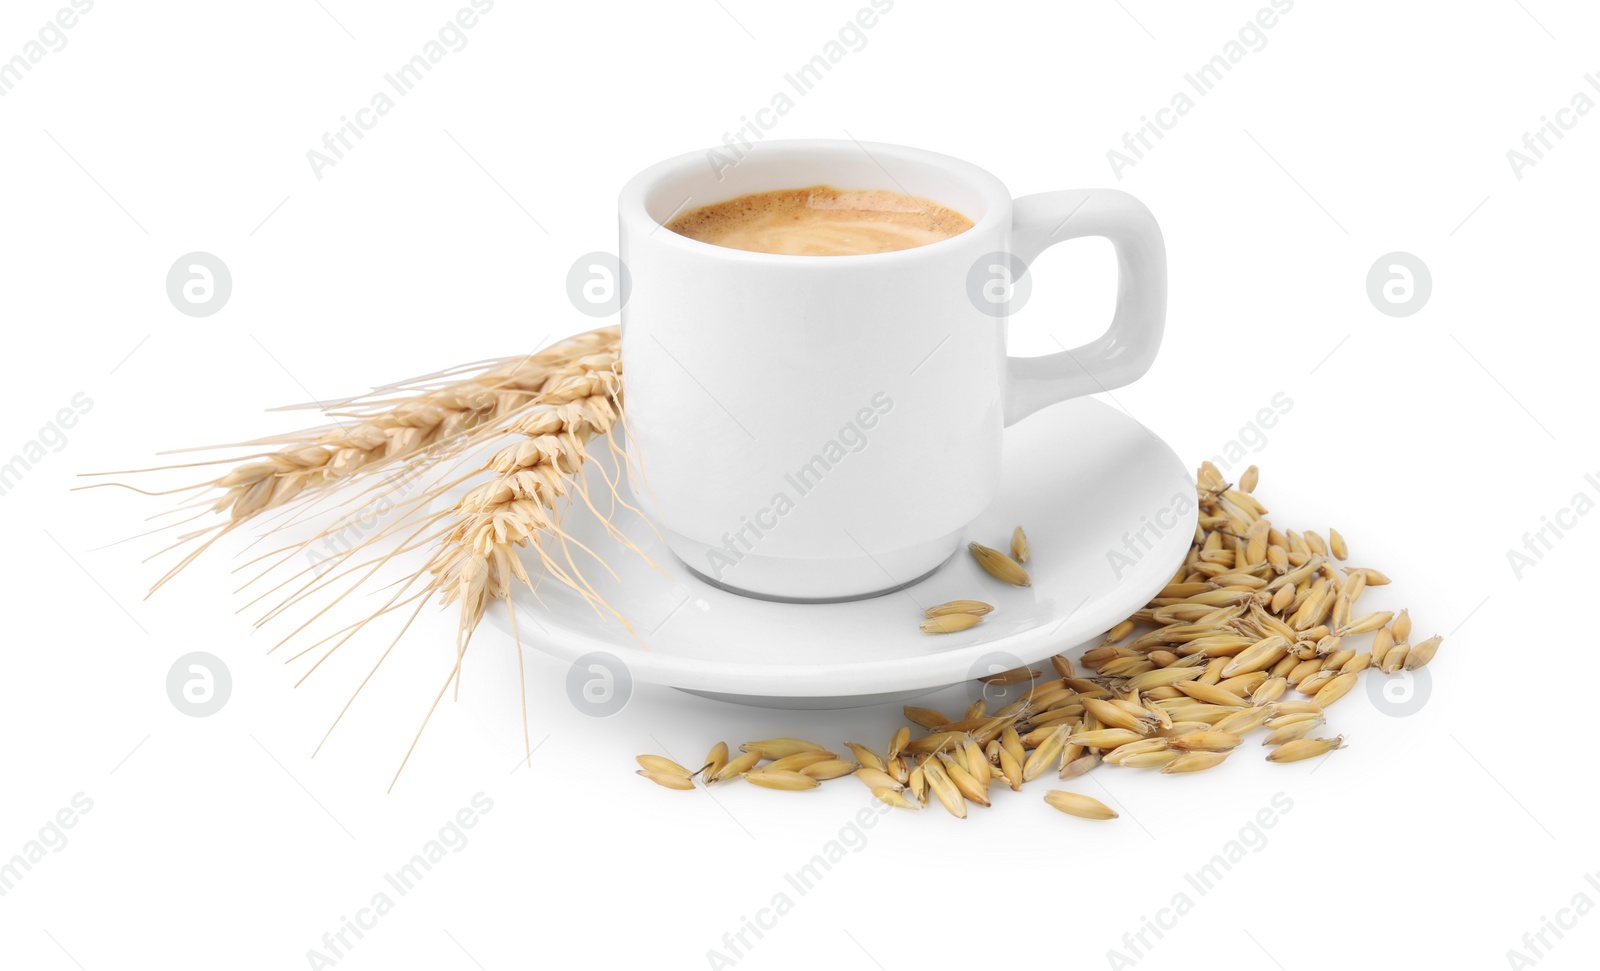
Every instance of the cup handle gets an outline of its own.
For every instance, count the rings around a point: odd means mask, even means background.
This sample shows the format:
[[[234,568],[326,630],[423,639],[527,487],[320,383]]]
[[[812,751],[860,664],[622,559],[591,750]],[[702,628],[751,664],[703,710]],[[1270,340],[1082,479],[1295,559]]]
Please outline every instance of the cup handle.
[[[1003,420],[1007,426],[1046,406],[1064,400],[1129,384],[1144,374],[1152,364],[1163,335],[1166,300],[1166,259],[1162,234],[1151,212],[1133,196],[1113,188],[1046,192],[1022,197],[1014,201],[1012,252],[1026,267],[1049,246],[1067,239],[1099,235],[1112,241],[1118,262],[1118,299],[1110,328],[1097,339],[1072,349],[1040,357],[1008,357]]]

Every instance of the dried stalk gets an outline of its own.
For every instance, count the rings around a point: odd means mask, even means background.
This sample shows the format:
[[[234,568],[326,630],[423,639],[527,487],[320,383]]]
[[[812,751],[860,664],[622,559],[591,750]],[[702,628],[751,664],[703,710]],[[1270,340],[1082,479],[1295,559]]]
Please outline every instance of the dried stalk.
[[[272,649],[294,639],[389,564],[420,548],[433,550],[377,610],[301,649],[291,662],[330,642],[301,681],[376,619],[410,607],[405,623],[333,720],[323,743],[429,601],[458,609],[456,659],[394,775],[397,780],[450,683],[459,691],[462,660],[489,604],[504,600],[511,613],[521,672],[521,643],[510,602],[515,583],[538,592],[519,555],[524,548],[537,558],[544,575],[572,589],[590,605],[627,625],[590,583],[578,561],[586,555],[609,572],[601,556],[562,529],[562,513],[576,501],[594,513],[613,540],[638,553],[637,547],[610,523],[617,506],[637,512],[623,497],[619,481],[602,475],[610,508],[600,509],[585,474],[589,444],[603,438],[623,475],[631,471],[612,434],[621,424],[621,372],[618,329],[604,328],[565,340],[537,354],[467,366],[376,389],[369,394],[319,407],[331,418],[352,423],[241,443],[243,447],[276,447],[215,478],[164,494],[221,490],[206,506],[227,519],[181,537],[175,547],[202,540],[154,585],[152,594],[224,535],[275,510],[287,518],[268,531],[279,531],[308,514],[325,497],[351,509],[314,536],[258,556],[243,567],[259,570],[241,589],[257,584],[337,530],[375,517],[367,507],[377,490],[427,479],[427,486],[386,511],[389,523],[318,565],[300,569],[250,602],[279,597],[256,622],[262,625],[301,603],[322,603],[320,608]],[[466,459],[502,436],[510,439],[480,469],[460,470]],[[447,511],[429,511],[434,500],[487,474]],[[525,687],[521,702],[525,753],[529,754]],[[188,469],[236,458],[168,467]]]

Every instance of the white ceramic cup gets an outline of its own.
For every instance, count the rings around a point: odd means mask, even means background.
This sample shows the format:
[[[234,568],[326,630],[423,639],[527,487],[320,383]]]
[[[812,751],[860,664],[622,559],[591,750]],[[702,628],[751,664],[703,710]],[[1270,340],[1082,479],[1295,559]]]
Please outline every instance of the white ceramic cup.
[[[1052,403],[1129,384],[1149,369],[1162,338],[1166,296],[1165,252],[1161,232],[1147,208],[1127,193],[1108,189],[1054,191],[1012,199],[1001,181],[973,164],[907,147],[850,141],[800,140],[757,143],[731,168],[704,151],[660,162],[631,179],[619,196],[620,254],[632,283],[621,313],[627,427],[635,491],[677,557],[703,579],[745,594],[800,602],[852,599],[896,590],[927,576],[963,544],[963,532],[997,493],[1003,428]],[[957,236],[904,251],[844,256],[790,256],[735,250],[680,236],[662,225],[678,212],[757,192],[820,185],[849,189],[882,189],[928,199],[969,216],[975,226]],[[1118,264],[1118,302],[1109,331],[1087,345],[1041,357],[1006,357],[1006,311],[1027,280],[1005,267],[1024,267],[1052,243],[1097,235],[1113,242]]]

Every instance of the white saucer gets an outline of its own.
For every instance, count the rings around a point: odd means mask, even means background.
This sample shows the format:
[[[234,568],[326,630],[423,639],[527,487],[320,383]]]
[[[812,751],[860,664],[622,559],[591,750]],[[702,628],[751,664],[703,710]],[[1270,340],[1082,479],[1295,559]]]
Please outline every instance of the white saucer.
[[[896,700],[1047,658],[1103,633],[1143,605],[1168,582],[1190,545],[1196,523],[1194,488],[1186,467],[1161,439],[1121,412],[1086,397],[1048,408],[1006,430],[1001,495],[971,528],[966,537],[1004,550],[1014,525],[1022,524],[1030,540],[1032,587],[1010,587],[985,574],[963,549],[925,579],[902,591],[867,600],[832,604],[788,604],[748,598],[711,586],[682,566],[638,515],[620,510],[614,521],[671,579],[606,537],[593,512],[575,507],[563,524],[568,533],[606,557],[618,580],[595,568],[584,571],[597,590],[635,629],[633,634],[551,578],[539,583],[538,600],[524,587],[512,599],[522,640],[567,661],[584,661],[580,684],[592,679],[588,665],[602,663],[620,680],[668,685],[722,700],[769,707],[818,709],[854,707]],[[955,599],[980,599],[997,608],[973,630],[931,636],[918,631],[923,607]],[[495,627],[510,636],[510,617],[502,604],[487,613]],[[523,562],[537,584],[541,567],[526,553]]]

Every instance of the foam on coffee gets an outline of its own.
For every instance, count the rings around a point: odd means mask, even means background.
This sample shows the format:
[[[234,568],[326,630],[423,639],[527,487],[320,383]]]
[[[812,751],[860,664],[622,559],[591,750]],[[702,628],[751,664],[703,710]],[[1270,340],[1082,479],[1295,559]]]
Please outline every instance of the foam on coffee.
[[[822,185],[757,193],[683,212],[666,223],[667,228],[683,236],[724,247],[783,255],[829,256],[887,252],[922,246],[958,235],[974,226],[972,221],[961,213],[925,199],[883,190],[844,190]]]

